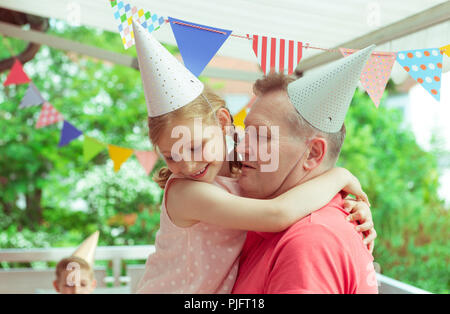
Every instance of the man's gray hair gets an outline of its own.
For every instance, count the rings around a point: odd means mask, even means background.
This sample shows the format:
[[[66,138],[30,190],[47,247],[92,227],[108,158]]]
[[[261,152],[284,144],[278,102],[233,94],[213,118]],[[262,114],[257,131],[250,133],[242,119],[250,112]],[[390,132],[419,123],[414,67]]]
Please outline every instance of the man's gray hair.
[[[335,165],[339,157],[340,153],[346,134],[346,129],[344,123],[341,128],[339,132],[331,133],[327,133],[320,130],[311,125],[308,121],[301,116],[296,109],[292,105],[292,112],[286,116],[291,130],[293,130],[293,136],[298,139],[305,141],[315,137],[323,138],[327,141],[328,147],[326,155],[326,162],[331,166]]]

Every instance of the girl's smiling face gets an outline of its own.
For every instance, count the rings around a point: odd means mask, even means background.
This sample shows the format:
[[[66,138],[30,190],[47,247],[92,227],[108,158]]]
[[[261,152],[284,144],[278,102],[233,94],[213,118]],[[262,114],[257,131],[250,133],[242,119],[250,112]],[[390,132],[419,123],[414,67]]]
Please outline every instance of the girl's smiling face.
[[[177,175],[181,175],[189,179],[211,183],[217,175],[227,173],[228,166],[225,162],[226,150],[225,138],[223,129],[225,125],[231,124],[231,119],[227,110],[220,109],[217,113],[218,121],[222,125],[207,123],[200,118],[178,121],[171,127],[165,128],[157,146],[164,158],[170,171]]]

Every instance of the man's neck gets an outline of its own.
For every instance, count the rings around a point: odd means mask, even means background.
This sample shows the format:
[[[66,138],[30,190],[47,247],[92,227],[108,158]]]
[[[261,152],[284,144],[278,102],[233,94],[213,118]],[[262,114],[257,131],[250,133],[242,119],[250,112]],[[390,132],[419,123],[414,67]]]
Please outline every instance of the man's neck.
[[[294,187],[302,184],[324,173],[329,169],[324,169],[320,166],[310,171],[305,173],[302,169],[297,167],[293,169],[279,188],[271,195],[266,199],[272,199],[286,192]]]

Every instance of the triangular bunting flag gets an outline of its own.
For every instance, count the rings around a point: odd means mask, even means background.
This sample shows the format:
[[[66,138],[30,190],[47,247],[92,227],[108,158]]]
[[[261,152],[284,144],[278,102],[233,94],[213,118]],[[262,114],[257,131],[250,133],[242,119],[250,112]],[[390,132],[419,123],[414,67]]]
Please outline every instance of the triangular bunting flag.
[[[14,63],[6,80],[2,85],[6,86],[14,84],[18,85],[30,82],[30,80],[26,73],[24,71],[21,62],[17,59],[15,59]]]
[[[95,139],[85,135],[84,138],[83,149],[83,153],[85,162],[87,162],[93,158],[98,154],[104,149],[107,148],[105,144]]]
[[[247,33],[247,37],[252,39],[251,41],[252,48],[265,75],[272,71],[289,75],[293,74],[302,57],[302,42],[256,35],[252,35],[252,37]]]
[[[187,68],[196,76],[199,76],[206,66],[215,55],[232,31],[193,23],[169,17],[169,21],[171,25],[177,44],[185,66]]]
[[[247,106],[244,106],[237,114],[233,116],[233,122],[236,127],[240,127],[245,130],[245,126],[244,121],[247,114]]]
[[[397,61],[409,74],[412,77],[426,89],[436,100],[440,101],[440,92],[442,68],[443,53],[440,52],[439,48],[431,48],[429,49],[422,49],[402,51],[397,53]]]
[[[118,25],[118,29],[125,49],[132,47],[135,43],[132,25],[132,21],[134,20],[141,24],[142,26],[150,32],[157,30],[165,23],[165,19],[162,16],[145,11],[143,9],[139,9],[135,6],[120,0],[114,0],[110,2],[113,12],[115,19]]]
[[[391,73],[393,65],[396,59],[396,52],[372,52],[372,53],[361,74],[360,80],[364,88],[372,100],[376,107],[378,107],[382,96]],[[343,48],[338,48],[345,58],[358,50]]]
[[[122,164],[133,154],[133,150],[132,149],[124,148],[117,146],[108,144],[108,149],[110,157],[113,161],[114,163],[114,171],[117,172],[119,171]]]
[[[444,46],[440,48],[441,51],[449,57],[450,57],[450,44],[445,46]]]
[[[258,96],[253,96],[243,108],[237,113],[233,116],[233,123],[236,127],[240,127],[243,129],[245,129],[245,125],[244,121],[246,117],[257,97]]]
[[[149,175],[152,170],[158,159],[158,155],[153,151],[134,151],[135,154],[139,162],[144,169],[147,175]]]
[[[33,83],[34,82],[30,82],[28,86],[28,88],[25,95],[22,99],[19,108],[20,109],[27,107],[33,106],[40,105],[45,102],[45,100],[42,96],[37,88]]]
[[[75,127],[70,123],[68,121],[64,120],[63,128],[62,129],[61,134],[60,141],[58,145],[60,147],[64,146],[68,144],[75,139],[82,135],[82,132]]]
[[[50,103],[46,102],[44,102],[41,112],[36,125],[36,129],[44,127],[58,122],[63,120],[64,119],[61,113],[58,112]]]

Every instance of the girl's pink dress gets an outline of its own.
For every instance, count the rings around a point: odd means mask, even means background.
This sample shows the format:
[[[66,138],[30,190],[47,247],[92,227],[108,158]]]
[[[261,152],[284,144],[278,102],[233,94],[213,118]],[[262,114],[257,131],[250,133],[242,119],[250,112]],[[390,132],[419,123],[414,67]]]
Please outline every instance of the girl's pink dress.
[[[138,285],[137,293],[180,293],[187,294],[202,293],[206,294],[219,293],[230,293],[237,275],[239,256],[246,237],[246,232],[241,230],[226,229],[218,226],[200,222],[190,227],[184,228],[176,226],[169,217],[165,205],[166,194],[172,180],[181,177],[172,175],[167,182],[161,207],[160,228],[156,235],[155,252],[148,257],[143,277]],[[239,187],[236,179],[221,176],[217,176],[213,184],[235,195],[239,195]]]

